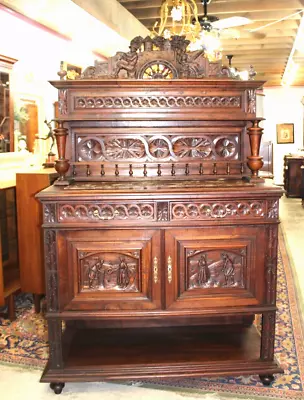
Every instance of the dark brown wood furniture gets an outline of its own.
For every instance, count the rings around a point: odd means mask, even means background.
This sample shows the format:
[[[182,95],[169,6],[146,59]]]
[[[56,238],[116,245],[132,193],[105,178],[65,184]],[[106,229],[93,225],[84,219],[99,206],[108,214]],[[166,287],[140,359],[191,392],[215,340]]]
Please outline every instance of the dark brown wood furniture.
[[[18,245],[20,257],[19,263],[21,288],[23,292],[33,293],[34,297],[35,311],[40,313],[40,304],[41,296],[45,294],[44,256],[43,249],[43,233],[41,229],[42,219],[42,208],[40,202],[34,197],[38,192],[52,184],[57,176],[56,170],[50,168],[37,171],[25,172],[16,173],[16,191],[17,203],[18,225]]]
[[[17,223],[16,220],[16,204],[15,187],[7,187],[0,190],[0,307],[7,305],[8,314],[8,318],[12,320],[16,318],[15,312],[14,299],[15,294],[20,290],[20,279],[18,263]]]
[[[108,62],[89,67],[80,80],[51,82],[59,91],[59,116],[56,130],[59,158],[55,165],[60,177],[54,185],[38,194],[44,210],[45,260],[50,357],[41,381],[50,383],[55,393],[60,393],[65,382],[181,376],[259,374],[264,384],[271,384],[274,373],[283,372],[274,359],[278,209],[281,188],[265,185],[258,173],[263,163],[259,151],[262,133],[256,113],[256,89],[262,86],[264,82],[235,80],[219,63],[209,63],[202,53],[187,53],[185,38],[175,38],[171,40],[136,38],[131,44],[129,53],[119,53]],[[261,337],[252,321],[254,314],[262,314]]]
[[[0,153],[3,152],[14,151],[14,113],[13,100],[10,89],[10,76],[12,68],[14,64],[17,60],[0,54]]]
[[[301,188],[303,185],[302,170],[302,166],[304,166],[304,156],[290,155],[284,155],[284,185],[285,193],[287,197],[296,198],[301,198]]]

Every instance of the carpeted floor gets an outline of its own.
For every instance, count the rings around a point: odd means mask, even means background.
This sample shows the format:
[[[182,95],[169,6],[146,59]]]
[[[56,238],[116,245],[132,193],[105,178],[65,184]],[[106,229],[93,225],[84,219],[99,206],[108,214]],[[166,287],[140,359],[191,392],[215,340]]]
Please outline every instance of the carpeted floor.
[[[282,235],[280,241],[278,277],[278,307],[276,331],[276,357],[285,371],[285,375],[278,375],[271,387],[264,387],[257,376],[214,378],[192,378],[157,380],[147,380],[139,382],[135,384],[146,388],[155,388],[169,391],[167,399],[171,399],[172,391],[185,397],[192,396],[206,398],[204,393],[218,393],[222,396],[227,395],[234,399],[240,397],[260,399],[304,399],[304,338],[292,274]],[[36,315],[33,311],[30,302],[25,302],[19,312],[18,319],[12,323],[6,320],[0,319],[0,362],[8,363],[42,369],[46,362],[48,353],[46,325],[42,314]],[[98,384],[79,384],[83,393],[85,387],[90,391],[90,385]],[[75,399],[83,397],[68,397]],[[219,397],[211,397],[212,400]],[[78,390],[77,385],[73,385]],[[116,385],[120,388],[124,386]]]

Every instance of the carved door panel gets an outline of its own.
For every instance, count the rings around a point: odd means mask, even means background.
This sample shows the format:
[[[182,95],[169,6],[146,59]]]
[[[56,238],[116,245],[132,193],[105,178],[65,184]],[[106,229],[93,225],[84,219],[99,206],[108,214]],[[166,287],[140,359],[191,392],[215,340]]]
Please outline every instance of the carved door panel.
[[[230,306],[242,306],[255,305],[263,303],[264,289],[264,270],[266,243],[265,227],[249,227],[215,227],[196,229],[175,229],[166,231],[166,307],[170,309],[206,309]]]
[[[104,310],[109,311],[155,309],[160,308],[160,275],[158,270],[160,254],[160,233],[156,230],[114,230],[76,231],[67,231],[58,233],[58,263],[59,285],[59,308],[67,310]]]

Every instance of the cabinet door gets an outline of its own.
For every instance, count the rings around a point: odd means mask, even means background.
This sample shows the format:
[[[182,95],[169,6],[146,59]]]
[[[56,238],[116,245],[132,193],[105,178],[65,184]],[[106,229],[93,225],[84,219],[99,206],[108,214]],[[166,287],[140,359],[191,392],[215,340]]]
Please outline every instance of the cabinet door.
[[[160,242],[160,233],[156,230],[114,230],[66,231],[59,232],[57,237],[59,286],[59,304],[61,310],[103,310],[110,311],[156,309],[160,307],[160,278],[158,269]]]
[[[235,227],[216,227],[192,229],[174,229],[166,231],[166,307],[173,310],[194,309],[214,309],[219,307],[256,305],[263,303],[264,287],[264,272],[266,237],[265,228],[252,226],[246,227],[239,226]]]

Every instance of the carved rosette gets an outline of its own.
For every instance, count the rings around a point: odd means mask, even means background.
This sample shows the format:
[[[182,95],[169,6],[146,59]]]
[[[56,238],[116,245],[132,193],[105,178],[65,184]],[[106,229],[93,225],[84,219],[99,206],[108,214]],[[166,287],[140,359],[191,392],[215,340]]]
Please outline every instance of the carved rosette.
[[[246,269],[246,251],[234,251],[222,249],[204,251],[196,250],[191,250],[187,252],[187,267],[188,289],[209,288],[244,288],[244,272]]]
[[[143,203],[137,204],[133,203],[119,204],[106,203],[98,204],[83,204],[79,205],[71,204],[64,204],[59,207],[59,221],[62,222],[90,221],[95,222],[111,220],[156,220],[155,206],[154,203]]]
[[[49,312],[56,312],[59,310],[58,299],[58,283],[57,260],[56,235],[56,231],[52,230],[45,230],[44,237],[45,261],[46,280],[47,284],[46,286],[47,298],[47,307]]]
[[[274,226],[268,226],[268,241],[267,252],[265,260],[265,274],[266,274],[265,278],[266,282],[266,303],[272,305],[276,304],[276,288],[277,266],[277,259],[278,243],[277,236],[278,228],[275,224]]]
[[[55,223],[56,221],[56,204],[51,203],[49,204],[45,204],[43,205],[43,209],[44,223]]]
[[[222,202],[212,203],[171,203],[171,220],[202,220],[228,218],[246,218],[250,217],[259,218],[264,218],[265,212],[265,202],[255,201],[246,201],[241,202],[232,202],[226,203]]]
[[[99,96],[76,96],[74,99],[74,110],[99,109],[149,108],[228,108],[241,108],[241,96],[173,96],[149,96],[121,97]]]
[[[239,152],[238,135],[222,135],[209,137],[205,136],[196,136],[192,137],[169,135],[137,135],[133,138],[126,138],[118,136],[113,139],[108,139],[106,136],[98,135],[86,137],[81,136],[77,137],[77,161],[164,161],[197,160],[235,160],[239,159]]]
[[[139,252],[105,252],[82,252],[78,253],[78,257],[81,274],[81,278],[80,291],[116,291],[139,292],[139,275],[138,273],[140,266]]]

